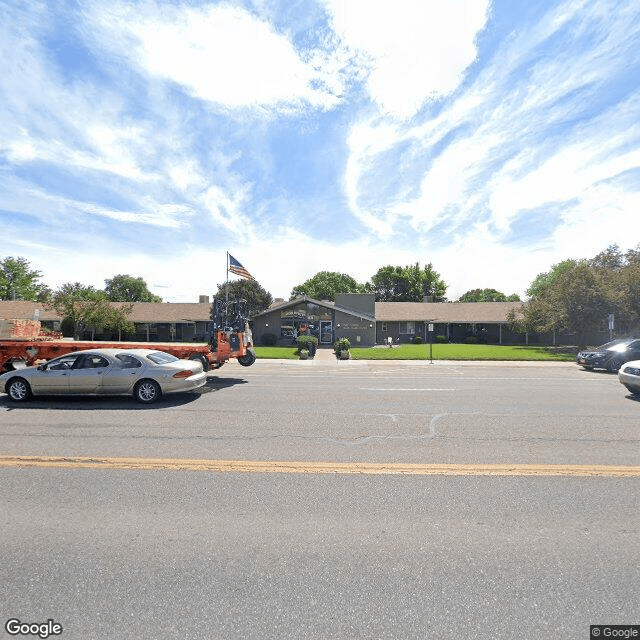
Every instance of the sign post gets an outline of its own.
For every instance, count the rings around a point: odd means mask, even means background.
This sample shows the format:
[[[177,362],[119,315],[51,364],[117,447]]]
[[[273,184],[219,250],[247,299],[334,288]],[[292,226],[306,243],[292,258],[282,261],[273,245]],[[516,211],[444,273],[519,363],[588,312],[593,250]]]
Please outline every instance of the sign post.
[[[609,314],[608,319],[609,338],[610,342],[612,339],[614,328],[614,314]]]
[[[433,344],[433,340],[434,324],[429,322],[428,326],[428,330],[430,334],[430,364],[433,364],[432,350]]]

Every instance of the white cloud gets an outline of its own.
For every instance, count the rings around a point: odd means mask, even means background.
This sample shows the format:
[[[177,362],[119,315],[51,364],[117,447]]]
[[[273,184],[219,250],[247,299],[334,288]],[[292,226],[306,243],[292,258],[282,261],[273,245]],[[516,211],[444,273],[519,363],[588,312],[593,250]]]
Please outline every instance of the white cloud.
[[[408,118],[414,115],[427,99],[449,95],[459,86],[465,71],[476,58],[475,38],[486,24],[489,0],[379,0],[375,2],[368,0],[324,0],[332,16],[333,27],[351,49],[363,52],[368,57],[370,70],[367,85],[370,96],[383,111],[400,118]]]
[[[96,4],[91,15],[91,23],[96,32],[102,34],[102,45],[121,55],[126,55],[150,75],[171,81],[181,86],[192,96],[230,108],[251,107],[277,107],[284,109],[304,104],[327,109],[337,104],[342,88],[339,65],[335,66],[336,58],[319,51],[299,53],[288,38],[244,9],[228,4],[207,5],[199,7],[157,5],[152,1],[129,6]]]

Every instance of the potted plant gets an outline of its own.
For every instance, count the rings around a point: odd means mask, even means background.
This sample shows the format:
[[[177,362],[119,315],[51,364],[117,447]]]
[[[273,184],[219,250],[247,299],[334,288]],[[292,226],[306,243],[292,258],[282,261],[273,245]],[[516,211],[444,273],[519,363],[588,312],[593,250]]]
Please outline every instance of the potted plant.
[[[350,341],[346,338],[342,338],[335,341],[333,346],[336,357],[341,360],[346,360],[350,359]]]
[[[318,338],[314,336],[300,336],[297,338],[298,346],[298,352],[301,353],[303,349],[307,351],[307,358],[314,358],[316,351],[318,342]]]
[[[303,360],[307,360],[309,357],[309,350],[307,349],[300,349],[299,352],[299,359]]]

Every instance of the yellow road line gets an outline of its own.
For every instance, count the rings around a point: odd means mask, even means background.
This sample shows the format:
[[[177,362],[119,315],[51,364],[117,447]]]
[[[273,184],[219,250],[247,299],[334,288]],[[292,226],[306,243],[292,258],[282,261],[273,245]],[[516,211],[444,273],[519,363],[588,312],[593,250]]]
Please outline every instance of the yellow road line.
[[[82,468],[144,470],[183,470],[231,473],[286,473],[331,474],[396,475],[505,476],[588,476],[611,477],[640,477],[640,466],[549,464],[422,464],[353,462],[289,461],[263,461],[137,458],[55,456],[0,455],[0,467]]]

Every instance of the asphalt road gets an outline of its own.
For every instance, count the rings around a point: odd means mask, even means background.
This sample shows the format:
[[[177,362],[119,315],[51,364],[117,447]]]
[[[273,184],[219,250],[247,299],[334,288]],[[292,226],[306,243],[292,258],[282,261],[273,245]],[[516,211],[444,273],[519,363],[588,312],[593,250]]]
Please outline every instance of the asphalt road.
[[[41,399],[19,407],[0,395],[0,454],[59,455],[71,459],[69,468],[0,468],[0,554],[2,624],[12,617],[28,622],[55,621],[63,626],[62,638],[320,638],[589,638],[589,624],[639,624],[638,598],[640,555],[639,478],[583,477],[383,476],[299,473],[226,473],[73,468],[74,456],[366,462],[640,465],[640,404],[628,395],[615,376],[583,371],[572,365],[523,366],[279,363],[258,362],[253,368],[225,365],[200,394],[173,397],[153,407],[139,406],[131,399]]]

